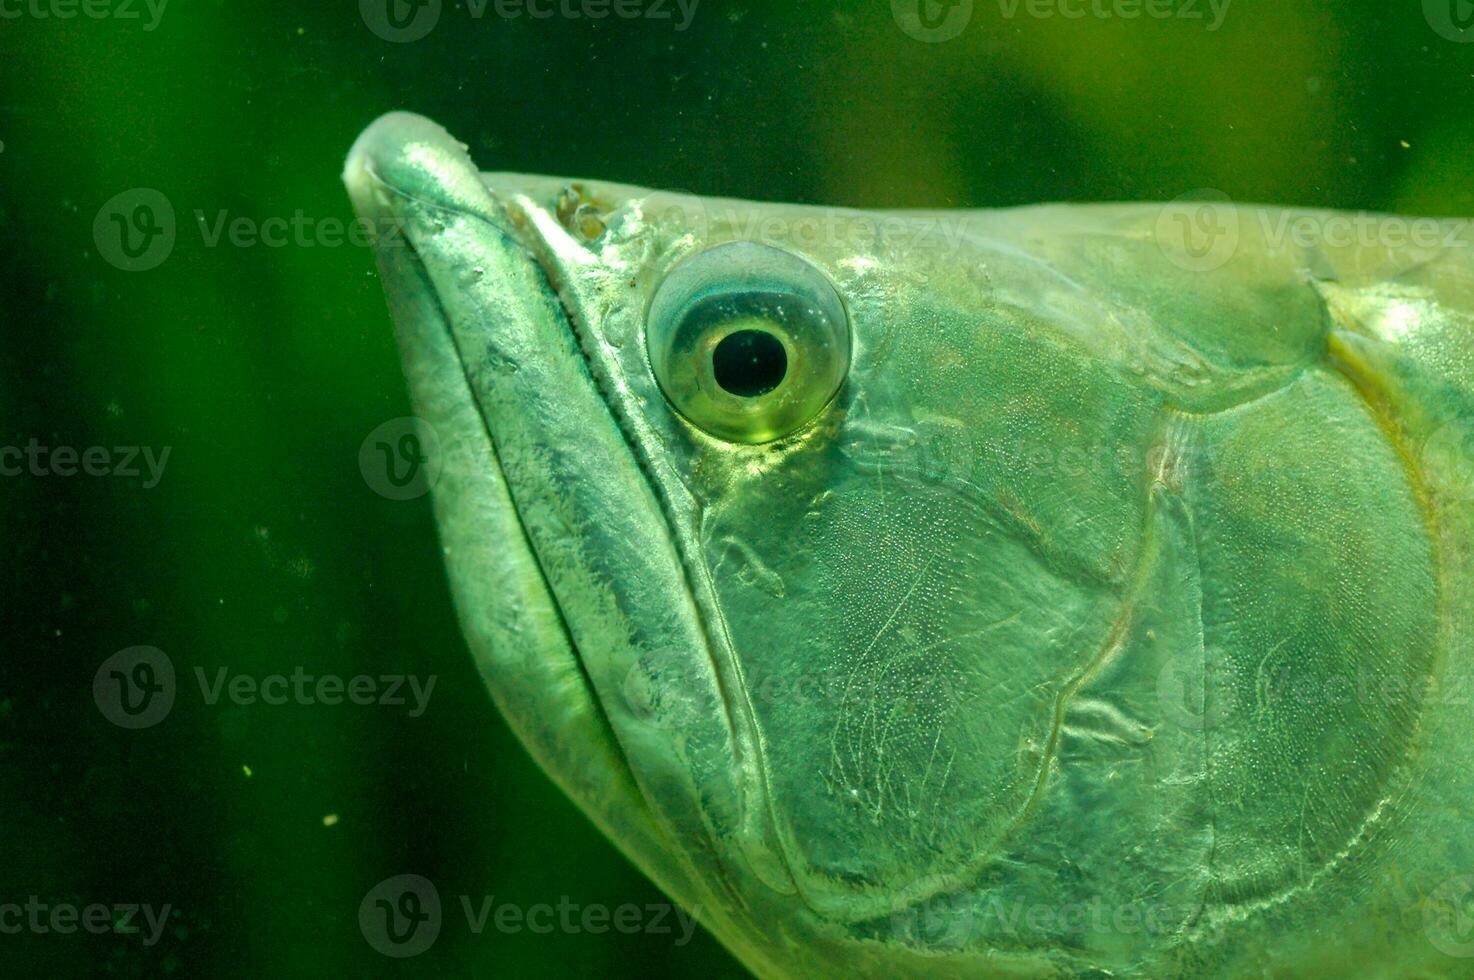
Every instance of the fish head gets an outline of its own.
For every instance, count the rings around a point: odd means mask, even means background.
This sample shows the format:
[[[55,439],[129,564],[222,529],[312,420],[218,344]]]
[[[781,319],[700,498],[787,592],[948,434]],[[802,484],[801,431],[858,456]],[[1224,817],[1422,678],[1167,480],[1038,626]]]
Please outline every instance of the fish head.
[[[1281,385],[1321,342],[1321,320],[1303,283],[1221,292],[1156,210],[1036,208],[986,213],[880,213],[723,200],[601,182],[479,172],[462,145],[422,117],[391,113],[365,131],[344,173],[360,217],[371,223],[417,415],[437,433],[445,460],[433,497],[460,619],[491,693],[533,755],[629,856],[761,973],[822,972],[827,964],[928,964],[940,944],[971,948],[991,970],[1005,968],[994,941],[930,935],[924,911],[962,893],[975,916],[980,883],[1008,872],[1043,895],[1060,895],[1059,874],[1111,874],[1087,861],[1089,826],[1046,813],[1044,786],[1058,768],[1070,701],[1131,639],[1122,604],[1141,579],[1154,495],[1182,480],[1187,450],[1165,419],[1251,400]],[[1111,745],[1150,740],[1155,724],[1100,708],[1093,723]],[[1129,682],[1151,720],[1163,653]],[[1195,318],[1184,300],[1216,304],[1217,316]],[[1022,950],[1018,962],[1036,969],[1046,954]]]

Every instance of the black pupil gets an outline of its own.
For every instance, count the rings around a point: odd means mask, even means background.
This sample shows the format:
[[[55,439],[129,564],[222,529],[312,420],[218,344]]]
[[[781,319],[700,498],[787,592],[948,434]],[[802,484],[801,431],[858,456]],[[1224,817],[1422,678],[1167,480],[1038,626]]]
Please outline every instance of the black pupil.
[[[743,397],[755,397],[770,392],[782,382],[787,370],[786,352],[780,341],[770,333],[760,330],[745,329],[733,332],[720,341],[713,352],[713,374],[718,385],[731,394]]]

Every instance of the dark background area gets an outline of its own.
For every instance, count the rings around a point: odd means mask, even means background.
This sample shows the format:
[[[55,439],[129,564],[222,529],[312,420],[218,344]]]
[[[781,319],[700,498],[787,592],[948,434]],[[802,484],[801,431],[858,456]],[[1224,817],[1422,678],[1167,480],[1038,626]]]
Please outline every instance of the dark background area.
[[[373,429],[410,411],[369,250],[333,240],[327,229],[352,217],[338,174],[351,140],[381,111],[410,107],[464,138],[483,168],[595,177],[710,194],[873,207],[983,207],[1057,200],[1165,199],[1206,187],[1243,201],[1455,215],[1474,213],[1474,30],[1458,32],[1449,18],[1474,15],[1468,1],[1233,0],[1215,28],[1207,0],[1177,0],[1180,17],[1126,19],[1110,0],[1063,0],[1085,17],[1035,16],[1006,0],[952,6],[967,22],[957,37],[933,43],[910,37],[886,0],[836,5],[702,0],[684,31],[674,19],[508,18],[446,2],[424,37],[395,44],[371,29],[376,5],[168,3],[157,19],[140,0],[98,0],[91,17],[59,0],[0,4],[0,447],[100,447],[169,450],[161,476],[64,474],[64,465],[0,476],[4,653],[0,662],[0,967],[5,976],[742,975],[710,937],[469,930],[458,900],[614,906],[663,900],[534,768],[492,708],[456,630],[427,499],[395,500],[376,494],[359,470],[359,448]],[[414,675],[437,680],[428,707],[208,702],[197,680],[227,675]],[[359,931],[359,904],[378,881],[406,872],[431,879],[447,909],[438,941],[414,958],[384,958]],[[176,672],[174,707],[155,724],[134,730],[111,723],[94,696],[94,677],[115,652],[140,644],[163,650]],[[177,218],[168,258],[141,272],[117,267],[107,202],[140,187],[160,192]],[[170,906],[163,936],[5,928],[3,904]],[[256,227],[297,217],[306,234],[278,246],[209,238],[222,216]]]

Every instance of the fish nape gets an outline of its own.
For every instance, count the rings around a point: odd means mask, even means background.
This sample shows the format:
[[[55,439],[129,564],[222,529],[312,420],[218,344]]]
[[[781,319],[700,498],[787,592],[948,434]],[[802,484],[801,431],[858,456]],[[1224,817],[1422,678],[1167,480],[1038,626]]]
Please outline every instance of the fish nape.
[[[379,229],[375,249],[417,415],[437,433],[443,459],[433,501],[463,632],[493,698],[540,765],[621,849],[760,976],[983,977],[1443,976],[1473,950],[1460,929],[1474,885],[1474,746],[1469,698],[1474,614],[1474,262],[1466,248],[1373,247],[1292,230],[1398,218],[1212,204],[1052,206],[986,211],[885,213],[692,197],[603,182],[478,172],[463,147],[430,120],[396,112],[372,124],[351,151],[344,176],[360,216]]]

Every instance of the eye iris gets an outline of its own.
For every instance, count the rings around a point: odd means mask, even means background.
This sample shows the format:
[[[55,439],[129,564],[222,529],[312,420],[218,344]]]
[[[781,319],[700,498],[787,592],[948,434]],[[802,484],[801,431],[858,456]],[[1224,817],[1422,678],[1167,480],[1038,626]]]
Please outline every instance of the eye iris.
[[[729,393],[742,397],[756,397],[772,391],[783,381],[787,370],[787,354],[781,342],[772,334],[762,330],[742,329],[729,334],[718,343],[712,355],[713,375],[718,385]]]
[[[821,269],[798,255],[765,243],[740,241],[717,244],[684,259],[663,276],[646,310],[645,344],[652,374],[672,409],[708,434],[727,441],[754,444],[780,439],[811,421],[833,400],[845,380],[850,360],[850,333],[846,309],[832,282]]]

